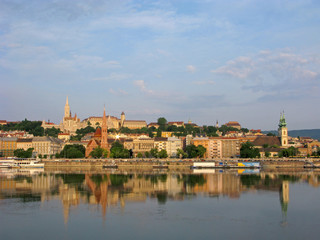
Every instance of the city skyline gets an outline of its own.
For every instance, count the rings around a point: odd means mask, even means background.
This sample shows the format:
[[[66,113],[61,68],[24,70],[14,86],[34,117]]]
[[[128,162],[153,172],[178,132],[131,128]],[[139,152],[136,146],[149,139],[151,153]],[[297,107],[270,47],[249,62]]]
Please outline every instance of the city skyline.
[[[0,119],[12,121],[25,119],[44,120],[59,123],[63,117],[65,100],[67,95],[72,113],[76,113],[81,120],[90,116],[102,116],[104,103],[108,115],[119,116],[123,110],[129,119],[139,119],[154,122],[160,117],[164,117],[169,121],[186,121],[190,119],[199,125],[215,125],[216,119],[221,124],[231,121],[237,121],[244,127],[252,129],[276,130],[280,112],[285,111],[289,130],[319,128],[320,114],[313,106],[319,100],[320,60],[319,34],[320,3],[316,1],[227,1],[165,1],[76,1],[0,1],[0,74],[1,78],[0,99]]]

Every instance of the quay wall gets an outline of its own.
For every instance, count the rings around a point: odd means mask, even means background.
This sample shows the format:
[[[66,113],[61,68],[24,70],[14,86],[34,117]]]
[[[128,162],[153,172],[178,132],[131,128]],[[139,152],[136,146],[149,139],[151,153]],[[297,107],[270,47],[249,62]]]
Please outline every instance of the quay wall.
[[[57,169],[64,168],[90,169],[92,170],[97,169],[101,169],[103,165],[107,165],[116,164],[119,169],[124,169],[128,168],[137,170],[140,169],[152,169],[156,165],[163,165],[167,166],[169,170],[182,169],[186,169],[193,165],[193,162],[200,161],[210,161],[223,162],[233,164],[238,161],[255,161],[260,162],[263,168],[302,168],[308,162],[313,162],[315,165],[320,166],[320,159],[314,159],[288,158],[286,159],[212,159],[208,160],[190,159],[124,159],[66,159],[46,160],[42,161],[45,163],[45,168],[53,168]]]

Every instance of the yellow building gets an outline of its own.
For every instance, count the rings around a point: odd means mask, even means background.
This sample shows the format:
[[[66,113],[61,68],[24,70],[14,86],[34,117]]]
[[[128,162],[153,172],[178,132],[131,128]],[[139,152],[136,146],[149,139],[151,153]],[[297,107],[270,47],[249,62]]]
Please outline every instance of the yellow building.
[[[37,155],[41,154],[42,155],[46,155],[48,156],[53,155],[57,153],[60,153],[62,149],[62,142],[60,139],[52,137],[46,136],[42,137],[34,137],[32,142],[32,146]]]
[[[18,149],[17,148],[17,138],[15,137],[8,138],[6,137],[4,138],[0,138],[0,155],[4,156],[5,157],[13,157],[14,155],[14,150]]]
[[[32,138],[18,138],[17,141],[17,149],[22,149],[26,151],[27,150],[30,148],[32,148]]]
[[[153,147],[154,149],[154,139],[150,138],[141,138],[139,139],[134,139],[133,142],[133,147],[132,152],[133,150],[133,155],[136,157],[138,153],[140,153],[144,154],[145,152],[149,152]]]

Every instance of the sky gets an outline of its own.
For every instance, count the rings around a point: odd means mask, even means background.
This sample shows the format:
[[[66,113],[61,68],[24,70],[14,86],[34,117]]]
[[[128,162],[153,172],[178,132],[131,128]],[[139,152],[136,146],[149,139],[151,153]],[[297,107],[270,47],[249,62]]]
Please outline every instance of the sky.
[[[320,1],[302,0],[168,0],[164,1],[142,0],[0,0],[0,119],[10,121],[27,119],[32,120],[44,120],[58,123],[63,119],[65,101],[68,96],[72,114],[76,113],[81,120],[90,116],[102,116],[104,104],[108,115],[119,117],[123,110],[127,119],[154,122],[160,117],[164,117],[169,121],[191,121],[200,125],[214,125],[218,119],[220,125],[230,121],[237,121],[244,127],[251,129],[276,130],[280,114],[284,110],[289,130],[320,128],[320,113],[318,105],[320,98]]]

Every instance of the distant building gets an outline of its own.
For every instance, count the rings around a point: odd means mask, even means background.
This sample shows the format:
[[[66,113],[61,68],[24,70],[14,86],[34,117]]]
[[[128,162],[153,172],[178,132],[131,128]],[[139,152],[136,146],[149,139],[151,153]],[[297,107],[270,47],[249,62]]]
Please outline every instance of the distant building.
[[[0,120],[0,125],[7,125],[7,121],[5,120]]]
[[[149,152],[153,147],[154,149],[154,139],[150,138],[141,138],[137,139],[134,139],[133,142],[133,147],[132,152],[133,150],[133,156],[136,157],[138,153],[145,154],[145,152]]]
[[[87,126],[87,124],[82,122],[80,122],[80,120],[77,116],[77,114],[75,114],[72,118],[71,110],[70,112],[70,107],[68,101],[68,96],[66,99],[66,103],[64,109],[64,116],[62,120],[59,125],[58,125],[48,122],[43,121],[41,126],[45,129],[54,127],[58,129],[58,128],[64,133],[70,133],[71,135],[75,135],[77,129],[79,129]]]
[[[156,122],[152,122],[147,125],[148,128],[155,127],[157,130],[159,128],[159,124],[155,123]]]
[[[59,133],[58,135],[58,139],[60,139],[64,141],[69,141],[71,136],[70,137],[70,133]]]
[[[142,128],[147,127],[147,125],[146,121],[142,120],[124,120],[123,122],[123,126],[121,127],[126,127],[130,129],[138,129]]]
[[[230,127],[237,128],[235,129],[241,130],[241,125],[236,121],[229,121],[229,122],[225,124],[225,126]]]
[[[167,149],[168,138],[166,137],[155,137],[154,140],[154,147],[158,149],[158,151],[164,150],[168,150]]]
[[[44,137],[34,137],[32,140],[32,148],[34,148],[33,152],[35,152],[37,156],[41,154],[42,156],[47,155],[47,156],[54,155],[57,153],[60,153],[62,149],[62,140],[61,140],[57,138],[46,136],[42,136]]]
[[[183,121],[175,121],[171,122],[168,122],[168,125],[173,125],[177,127],[184,127],[185,125]]]
[[[177,150],[179,149],[183,149],[183,144],[182,139],[180,139],[176,137],[169,137],[167,140],[167,145],[166,150],[169,157],[177,157]]]

